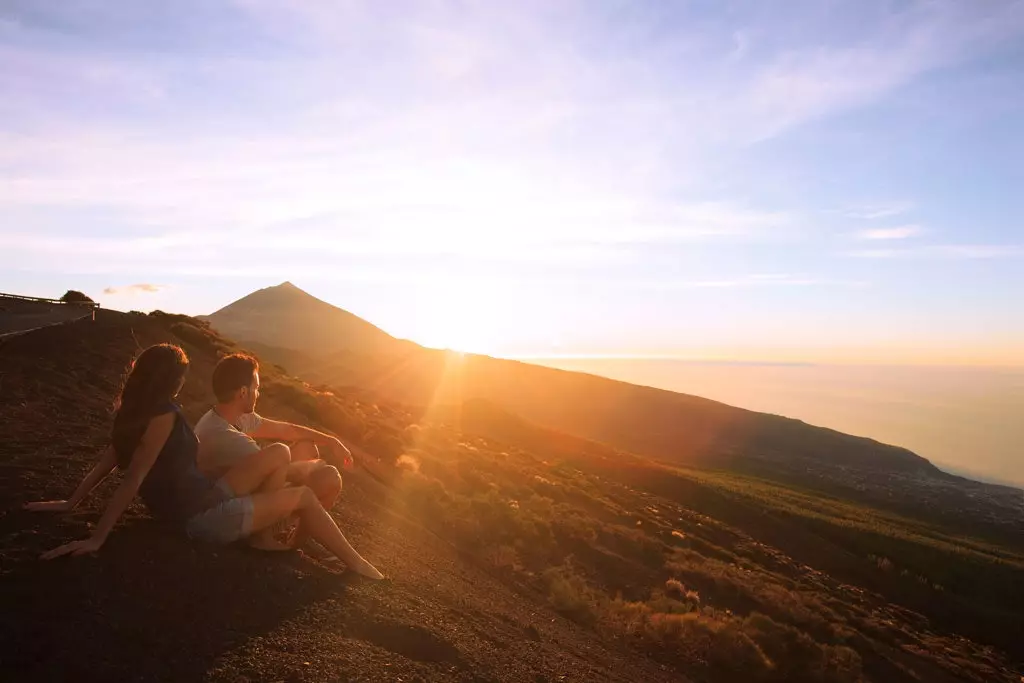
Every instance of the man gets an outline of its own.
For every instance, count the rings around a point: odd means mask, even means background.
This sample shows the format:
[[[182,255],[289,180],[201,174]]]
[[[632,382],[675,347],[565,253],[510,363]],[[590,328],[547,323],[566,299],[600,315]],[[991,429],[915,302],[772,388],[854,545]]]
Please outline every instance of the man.
[[[319,447],[323,447],[331,461],[345,469],[352,467],[351,452],[335,437],[304,426],[264,418],[255,412],[260,386],[259,368],[257,359],[243,354],[232,354],[221,359],[213,371],[212,384],[217,403],[197,423],[194,431],[199,440],[198,463],[200,470],[215,480],[240,460],[270,450],[288,449],[291,459],[286,478],[289,484],[309,486],[327,511],[332,508],[341,492],[342,482],[338,467],[322,459]],[[275,544],[269,537],[254,542],[257,547],[274,548]],[[263,449],[256,439],[279,441]]]

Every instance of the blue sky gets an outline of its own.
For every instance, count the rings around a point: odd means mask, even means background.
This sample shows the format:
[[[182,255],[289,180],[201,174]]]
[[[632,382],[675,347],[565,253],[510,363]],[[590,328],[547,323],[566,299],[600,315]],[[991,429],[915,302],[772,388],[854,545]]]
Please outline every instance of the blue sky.
[[[1024,3],[1007,1],[563,2],[360,3],[323,0],[149,3],[71,0],[59,3],[0,1],[0,290],[54,296],[71,287],[85,290],[110,307],[207,313],[254,289],[288,280],[401,336],[428,343],[503,354],[635,354],[782,360],[1024,364],[1024,229]]]

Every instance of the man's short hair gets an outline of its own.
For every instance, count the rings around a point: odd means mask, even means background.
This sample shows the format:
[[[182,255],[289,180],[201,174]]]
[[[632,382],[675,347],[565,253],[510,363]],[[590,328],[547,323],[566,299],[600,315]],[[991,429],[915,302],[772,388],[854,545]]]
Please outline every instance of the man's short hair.
[[[255,374],[259,368],[257,359],[247,354],[232,354],[224,357],[217,363],[212,376],[212,385],[215,396],[219,402],[225,403],[233,399],[236,392],[243,387],[248,387],[252,382]]]

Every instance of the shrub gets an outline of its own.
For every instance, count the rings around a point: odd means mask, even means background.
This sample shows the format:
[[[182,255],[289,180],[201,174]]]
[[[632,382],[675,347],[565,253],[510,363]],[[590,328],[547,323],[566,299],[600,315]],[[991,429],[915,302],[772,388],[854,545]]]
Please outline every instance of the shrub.
[[[584,623],[594,622],[595,616],[596,599],[594,593],[587,584],[586,580],[572,569],[571,565],[567,563],[561,566],[548,568],[543,572],[542,577],[546,584],[549,602],[555,610],[576,621]]]
[[[225,355],[234,351],[232,345],[205,327],[195,325],[190,322],[173,322],[170,326],[170,330],[180,339],[202,351],[215,355]]]
[[[742,630],[755,641],[776,664],[778,679],[788,681],[803,681],[809,683],[854,683],[861,679],[861,660],[859,655],[848,647],[819,644],[808,635],[789,625],[781,624],[762,614],[754,613],[742,621]]]
[[[654,613],[646,622],[647,635],[656,641],[676,650],[690,661],[720,671],[742,673],[746,680],[764,680],[773,668],[773,664],[753,639],[743,631],[742,625],[734,619],[718,619],[699,613],[673,614]]]
[[[669,597],[699,605],[700,603],[700,596],[698,592],[693,590],[687,589],[683,583],[675,579],[669,579],[665,582],[665,592]]]
[[[363,445],[366,450],[377,456],[383,461],[393,464],[406,450],[406,445],[399,433],[383,428],[379,428],[367,436],[364,440]]]
[[[505,568],[518,569],[520,566],[517,550],[512,546],[508,545],[501,545],[492,549],[487,553],[486,558],[494,567],[503,569]]]
[[[60,301],[67,303],[79,303],[83,304],[87,303],[90,304],[95,303],[94,300],[80,291],[76,290],[68,290],[60,297]]]

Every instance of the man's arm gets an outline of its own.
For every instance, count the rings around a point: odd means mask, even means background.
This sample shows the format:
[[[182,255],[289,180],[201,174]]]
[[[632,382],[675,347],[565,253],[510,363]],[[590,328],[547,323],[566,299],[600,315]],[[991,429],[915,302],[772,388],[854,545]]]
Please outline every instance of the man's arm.
[[[326,446],[341,460],[340,464],[346,468],[351,466],[352,460],[352,455],[349,449],[336,437],[308,427],[261,417],[258,426],[249,435],[256,439],[276,440],[290,442],[308,440],[319,446]]]
[[[68,500],[41,501],[28,503],[24,506],[26,510],[37,511],[66,512],[75,508],[114,468],[116,464],[116,457],[113,447],[109,446],[104,452],[101,458],[86,476]]]
[[[307,427],[287,422],[274,420],[261,416],[259,424],[249,435],[256,439],[277,440],[289,442],[305,440],[309,440],[319,445],[328,445],[338,441],[337,437]]]

